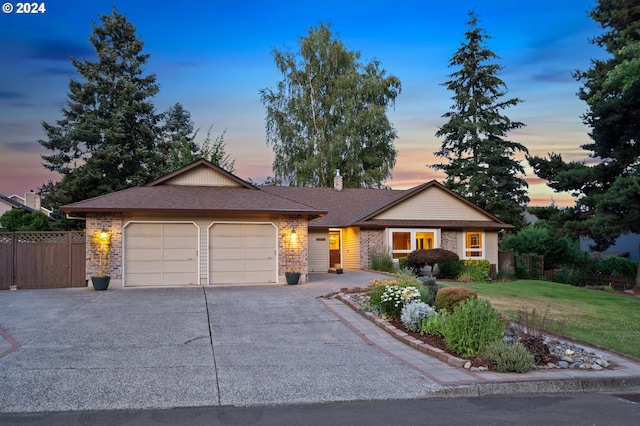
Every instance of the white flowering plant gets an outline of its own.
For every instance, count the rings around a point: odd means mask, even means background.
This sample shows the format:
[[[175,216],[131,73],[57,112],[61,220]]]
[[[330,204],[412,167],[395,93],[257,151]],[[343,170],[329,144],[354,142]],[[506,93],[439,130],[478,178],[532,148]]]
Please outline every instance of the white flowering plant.
[[[420,298],[420,292],[416,287],[410,286],[403,287],[395,285],[390,285],[385,287],[380,299],[380,306],[383,313],[391,317],[398,318],[400,317],[402,309],[407,303]]]

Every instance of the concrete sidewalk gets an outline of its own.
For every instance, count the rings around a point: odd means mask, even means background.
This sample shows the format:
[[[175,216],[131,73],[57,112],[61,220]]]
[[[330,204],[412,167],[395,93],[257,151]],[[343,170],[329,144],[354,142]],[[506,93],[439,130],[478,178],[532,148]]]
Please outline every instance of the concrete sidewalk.
[[[0,412],[34,412],[47,411],[311,403],[334,401],[397,399],[500,393],[640,390],[640,365],[623,360],[617,370],[596,372],[572,372],[578,376],[558,376],[556,372],[535,372],[522,375],[498,375],[489,372],[473,373],[452,366],[415,350],[379,328],[337,299],[319,296],[356,286],[364,287],[377,274],[347,271],[340,275],[331,274],[313,275],[310,283],[294,286],[285,285],[128,289],[110,289],[106,293],[77,289],[5,291],[0,294]]]

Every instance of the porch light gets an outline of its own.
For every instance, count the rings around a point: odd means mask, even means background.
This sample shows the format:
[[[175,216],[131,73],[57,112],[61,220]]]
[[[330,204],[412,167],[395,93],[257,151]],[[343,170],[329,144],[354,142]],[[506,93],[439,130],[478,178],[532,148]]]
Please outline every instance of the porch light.
[[[108,239],[109,233],[106,229],[103,228],[99,233],[100,239],[104,241]]]
[[[292,230],[290,236],[290,242],[292,245],[296,245],[298,241],[298,237],[296,231],[294,230]]]

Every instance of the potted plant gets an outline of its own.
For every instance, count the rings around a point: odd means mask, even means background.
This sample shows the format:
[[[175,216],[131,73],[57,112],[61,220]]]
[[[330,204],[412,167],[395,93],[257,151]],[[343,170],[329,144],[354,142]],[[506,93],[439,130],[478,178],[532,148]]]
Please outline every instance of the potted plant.
[[[286,272],[285,273],[285,277],[288,285],[294,285],[298,284],[300,277],[301,273],[299,267],[293,264],[288,267]]]
[[[110,261],[111,243],[111,233],[105,230],[96,233],[92,237],[92,250],[91,254],[92,264],[92,268],[95,275],[90,276],[94,289],[97,291],[103,291],[108,288],[110,281],[110,276],[107,275]]]
[[[295,230],[292,230],[287,241],[289,242],[288,247],[285,241],[286,265],[285,277],[288,285],[296,285],[299,281],[301,273],[301,266],[299,260],[299,254],[297,250],[299,242],[298,240],[298,236]]]

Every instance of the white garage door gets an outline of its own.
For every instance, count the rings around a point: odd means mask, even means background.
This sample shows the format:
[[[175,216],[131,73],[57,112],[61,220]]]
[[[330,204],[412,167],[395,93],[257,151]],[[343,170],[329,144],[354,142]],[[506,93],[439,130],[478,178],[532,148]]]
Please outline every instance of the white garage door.
[[[210,284],[259,283],[276,283],[277,258],[276,253],[276,228],[270,224],[237,224],[222,223],[211,226],[209,238],[210,264]]]
[[[194,224],[172,223],[132,223],[125,228],[125,272],[125,286],[149,286],[198,284],[197,276],[198,266],[198,229]]]

